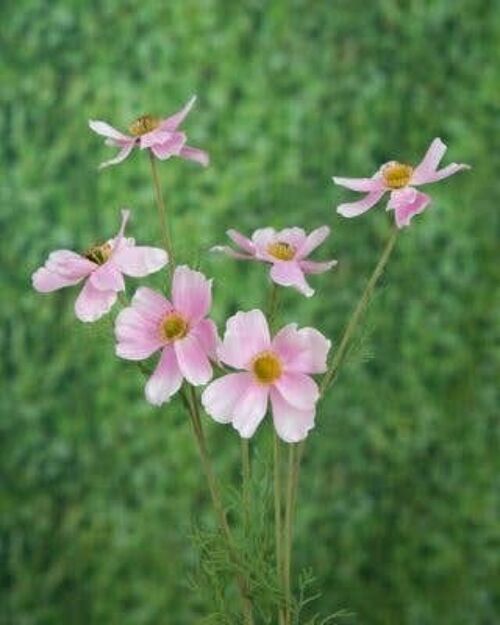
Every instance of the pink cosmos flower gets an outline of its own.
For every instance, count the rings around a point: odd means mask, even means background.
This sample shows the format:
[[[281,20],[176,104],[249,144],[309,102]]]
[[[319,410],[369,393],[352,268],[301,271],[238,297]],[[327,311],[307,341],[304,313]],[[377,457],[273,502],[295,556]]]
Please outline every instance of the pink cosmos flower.
[[[291,286],[309,298],[315,293],[305,279],[305,274],[317,274],[325,272],[337,264],[336,260],[324,262],[318,262],[306,260],[310,253],[328,237],[330,230],[326,225],[314,230],[308,235],[300,228],[295,227],[277,231],[270,227],[256,230],[253,234],[251,240],[235,230],[228,230],[227,234],[242,251],[236,251],[227,246],[215,246],[211,251],[221,251],[234,258],[240,259],[261,261],[271,264],[270,277],[277,284],[284,286]]]
[[[180,266],[175,269],[172,284],[172,303],[157,291],[144,287],[139,288],[133,298],[131,305],[120,312],[116,320],[115,333],[117,341],[116,352],[119,357],[136,361],[146,359],[157,351],[161,351],[158,365],[146,384],[145,392],[147,400],[154,405],[160,405],[168,401],[180,388],[184,377],[191,385],[204,385],[212,378],[212,368],[209,359],[215,360],[218,340],[217,331],[214,322],[206,318],[212,303],[211,282],[201,273],[190,269],[186,266]]]
[[[84,255],[68,250],[58,250],[51,253],[44,266],[35,271],[32,277],[33,286],[38,292],[46,293],[77,284],[85,279],[84,285],[75,303],[75,313],[80,320],[86,322],[96,321],[109,311],[116,301],[118,292],[125,290],[123,275],[142,278],[163,268],[168,261],[167,253],[162,249],[145,246],[136,246],[134,238],[124,238],[124,230],[130,214],[129,210],[123,210],[121,227],[116,237],[102,244],[93,246]]]
[[[395,210],[395,221],[398,228],[408,227],[413,216],[423,212],[428,205],[431,199],[428,195],[417,190],[415,186],[431,183],[444,179],[462,170],[471,168],[467,165],[453,163],[439,170],[437,168],[448,147],[437,137],[431,144],[421,162],[415,167],[395,161],[391,161],[382,166],[372,178],[349,178],[333,177],[334,182],[349,189],[367,193],[364,198],[356,202],[340,204],[336,211],[345,217],[355,217],[364,213],[374,206],[386,192],[391,192],[387,210]]]
[[[194,95],[181,110],[168,118],[162,119],[146,114],[136,119],[129,127],[130,134],[124,134],[103,121],[89,120],[89,127],[98,134],[106,137],[106,145],[121,148],[116,157],[100,164],[101,168],[120,163],[128,157],[134,147],[142,149],[150,149],[154,156],[161,160],[165,160],[173,156],[195,161],[204,166],[209,165],[209,157],[206,152],[186,145],[187,138],[185,133],[177,129],[188,114],[196,100]]]
[[[230,366],[243,371],[226,375],[212,382],[203,392],[202,402],[206,411],[216,422],[231,423],[243,438],[250,438],[266,414],[269,399],[271,403],[275,430],[283,441],[291,443],[303,440],[314,426],[316,403],[319,397],[318,387],[309,374],[325,372],[327,355],[331,344],[321,333],[312,328],[297,329],[297,324],[290,324],[281,329],[272,340],[264,314],[259,309],[248,312],[239,312],[228,320],[224,339],[218,350],[220,360]]]

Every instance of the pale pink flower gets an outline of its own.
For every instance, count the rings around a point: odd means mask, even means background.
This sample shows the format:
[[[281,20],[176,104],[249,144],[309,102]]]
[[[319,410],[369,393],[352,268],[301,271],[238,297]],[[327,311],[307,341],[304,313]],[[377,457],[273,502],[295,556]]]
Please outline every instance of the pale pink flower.
[[[452,163],[438,171],[438,166],[447,149],[446,145],[437,137],[431,144],[421,162],[415,167],[395,161],[391,161],[382,166],[372,178],[351,178],[333,177],[334,182],[351,190],[367,193],[364,198],[355,202],[341,204],[336,211],[345,217],[355,217],[364,213],[374,206],[386,192],[391,192],[387,210],[395,210],[395,221],[398,228],[408,227],[413,216],[423,212],[431,200],[428,195],[417,190],[415,186],[436,182],[470,167],[465,164]]]
[[[271,403],[274,426],[280,438],[286,442],[293,443],[304,439],[314,426],[316,404],[319,398],[318,386],[309,374],[324,373],[327,367],[326,361],[331,342],[313,328],[298,329],[295,323],[284,326],[272,340],[265,316],[259,309],[248,312],[239,312],[228,320],[224,339],[218,350],[219,359],[231,367],[242,371],[226,375],[212,382],[203,392],[202,402],[207,413],[216,421],[222,423],[231,423],[243,438],[250,438],[266,415],[269,399]]]
[[[89,120],[89,127],[99,135],[106,137],[106,145],[120,148],[117,156],[101,164],[100,168],[120,163],[128,157],[134,147],[151,150],[155,157],[162,160],[175,156],[194,161],[204,166],[209,165],[209,156],[205,151],[186,145],[187,137],[185,133],[177,129],[188,114],[196,99],[194,95],[181,110],[168,118],[162,119],[149,114],[144,115],[136,119],[129,127],[129,134],[124,134],[105,122],[94,120]]]
[[[215,323],[206,317],[210,310],[212,301],[211,282],[201,273],[190,269],[186,266],[180,266],[175,269],[172,284],[172,303],[157,291],[144,287],[139,288],[133,297],[131,305],[120,312],[116,320],[115,333],[117,341],[116,352],[119,357],[136,361],[146,359],[157,351],[161,351],[160,359],[145,388],[146,399],[153,405],[160,405],[168,401],[180,388],[184,377],[191,385],[205,385],[212,377],[212,367],[209,359],[215,360],[218,338]]]
[[[228,246],[214,246],[211,251],[220,251],[236,259],[255,260],[271,264],[270,277],[276,284],[293,287],[307,297],[311,297],[315,293],[306,280],[304,275],[323,273],[337,264],[336,260],[321,262],[306,260],[310,253],[315,249],[328,237],[330,230],[328,226],[323,226],[314,230],[308,236],[302,228],[293,227],[278,231],[270,227],[256,230],[250,239],[235,230],[228,230],[227,234],[241,250],[237,252]]]
[[[35,271],[32,277],[33,286],[38,292],[46,293],[77,284],[85,279],[84,285],[75,303],[75,313],[80,320],[86,322],[96,321],[109,311],[116,301],[118,292],[126,290],[123,275],[134,277],[143,277],[162,269],[168,261],[167,253],[162,249],[145,246],[136,246],[134,238],[124,238],[124,230],[130,214],[129,210],[123,210],[121,227],[116,237],[102,244],[93,246],[86,253],[81,254],[68,250],[56,250],[50,254],[44,266]]]

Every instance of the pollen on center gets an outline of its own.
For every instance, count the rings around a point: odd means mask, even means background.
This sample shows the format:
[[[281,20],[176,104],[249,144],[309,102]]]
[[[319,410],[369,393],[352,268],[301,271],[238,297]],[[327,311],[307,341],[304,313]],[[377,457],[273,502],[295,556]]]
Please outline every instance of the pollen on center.
[[[95,245],[88,249],[84,254],[87,259],[92,261],[99,265],[103,264],[108,260],[111,255],[112,251],[112,246],[109,242],[99,245]]]
[[[276,381],[281,376],[282,370],[282,365],[280,360],[276,354],[269,351],[260,353],[253,361],[252,366],[253,372],[258,381],[264,384],[270,384]]]
[[[165,316],[161,323],[160,330],[160,334],[163,340],[170,342],[184,338],[188,331],[188,323],[178,312],[171,312]]]
[[[139,117],[131,123],[129,127],[129,131],[133,136],[138,137],[154,130],[160,125],[160,119],[150,114],[146,114]]]
[[[296,251],[292,245],[287,242],[283,241],[278,241],[268,245],[267,251],[270,255],[280,260],[287,261],[293,259]]]
[[[385,184],[392,189],[400,189],[408,185],[411,179],[413,172],[413,168],[409,165],[393,161],[384,166],[382,170],[382,174]]]

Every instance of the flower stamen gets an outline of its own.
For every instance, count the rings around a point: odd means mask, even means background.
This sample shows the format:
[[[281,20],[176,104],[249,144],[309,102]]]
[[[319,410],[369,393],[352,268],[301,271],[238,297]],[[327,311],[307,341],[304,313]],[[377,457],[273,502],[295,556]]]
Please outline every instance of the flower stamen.
[[[263,384],[270,384],[276,381],[282,375],[282,365],[280,360],[275,353],[269,351],[265,351],[256,356],[253,361],[251,368],[257,380]]]
[[[278,241],[273,243],[272,243],[267,246],[267,252],[272,256],[280,260],[287,261],[291,260],[294,256],[296,251],[292,245],[287,242],[283,241]]]
[[[155,116],[148,114],[146,114],[139,117],[129,125],[129,131],[134,137],[138,137],[142,135],[146,134],[156,129],[160,124],[161,120]]]
[[[162,321],[160,327],[160,335],[162,339],[168,342],[172,342],[184,338],[188,332],[188,323],[178,312],[171,312],[166,315]]]
[[[413,172],[413,168],[409,165],[393,161],[384,166],[382,169],[382,175],[386,186],[392,189],[400,189],[408,185],[411,179]]]
[[[108,242],[100,245],[95,245],[88,249],[84,254],[85,258],[99,265],[103,265],[107,261],[111,255],[112,251],[112,245]]]

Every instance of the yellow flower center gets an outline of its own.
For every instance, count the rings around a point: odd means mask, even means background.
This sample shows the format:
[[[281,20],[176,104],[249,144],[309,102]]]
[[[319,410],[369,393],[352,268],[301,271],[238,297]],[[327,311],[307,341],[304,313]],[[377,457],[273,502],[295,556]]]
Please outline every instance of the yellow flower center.
[[[161,324],[160,330],[160,334],[163,340],[171,342],[184,338],[188,331],[188,324],[184,318],[177,312],[171,312],[166,315]]]
[[[258,381],[264,384],[270,384],[277,380],[281,376],[282,370],[282,366],[278,357],[272,352],[267,351],[261,353],[253,360],[252,367],[253,372]]]
[[[154,130],[160,125],[161,120],[158,118],[149,114],[145,114],[137,118],[129,127],[129,131],[133,136],[138,137]]]
[[[93,246],[86,251],[84,255],[87,259],[100,265],[104,264],[109,258],[112,252],[112,247],[110,243],[103,243],[105,244]]]
[[[290,244],[286,242],[282,241],[278,241],[268,245],[267,252],[274,257],[280,260],[287,261],[293,259],[296,251],[294,247]]]
[[[399,189],[408,185],[413,173],[413,168],[409,165],[394,161],[389,163],[382,168],[382,175],[386,186],[392,189]]]

